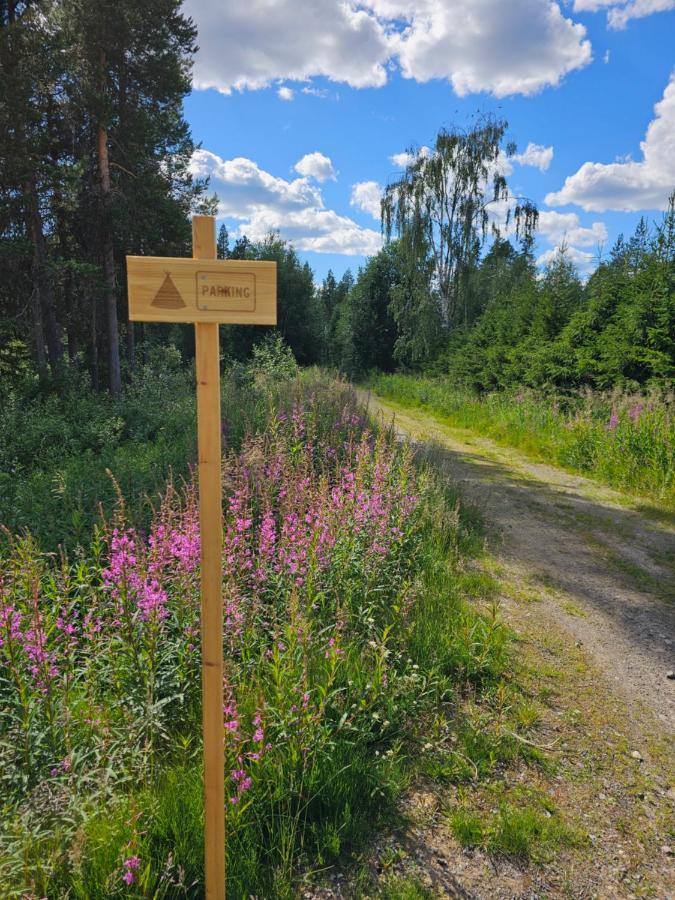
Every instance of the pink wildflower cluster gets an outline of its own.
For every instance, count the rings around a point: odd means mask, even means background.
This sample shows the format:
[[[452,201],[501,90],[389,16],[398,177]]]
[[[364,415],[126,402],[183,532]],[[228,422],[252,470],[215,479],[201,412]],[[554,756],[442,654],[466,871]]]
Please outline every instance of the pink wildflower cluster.
[[[124,860],[123,865],[124,871],[122,875],[122,880],[129,886],[133,884],[135,880],[137,871],[140,866],[140,858],[135,855]]]
[[[104,584],[118,603],[118,615],[120,619],[127,617],[134,619],[161,621],[168,615],[166,607],[168,597],[158,578],[158,567],[147,551],[147,547],[140,541],[131,529],[122,530],[115,528],[112,533],[109,565],[103,572]],[[138,544],[139,552],[135,552]]]
[[[316,579],[331,567],[338,542],[359,541],[374,560],[387,556],[403,535],[406,522],[417,502],[416,494],[406,490],[407,479],[397,470],[400,463],[396,448],[385,440],[375,441],[367,431],[358,443],[344,446],[340,459],[324,458],[317,462],[316,445],[310,441],[289,447],[283,436],[261,448],[258,457],[249,446],[229,461],[228,479],[234,486],[227,502],[224,541],[224,572],[245,595],[257,596],[284,586],[302,589],[311,575],[316,587]],[[294,440],[306,431],[300,406],[296,403],[293,408],[291,429]],[[352,416],[346,419],[350,424],[359,417]]]
[[[644,404],[638,401],[629,408],[628,413],[629,418],[635,423],[637,423],[641,416],[644,409]]]
[[[21,611],[13,601],[8,591],[3,590],[0,583],[0,650],[4,651],[0,659],[0,663],[9,667],[16,683],[21,668],[25,669],[34,688],[43,696],[49,692],[51,682],[58,674],[58,659],[53,639],[50,639],[50,629],[40,605],[37,585],[33,583],[28,610]]]
[[[331,679],[343,661],[341,634],[345,604],[341,592],[344,579],[380,577],[410,531],[417,500],[410,462],[391,440],[362,431],[362,417],[349,406],[325,413],[318,398],[313,408],[296,399],[289,415],[274,417],[266,433],[245,438],[240,453],[231,452],[224,463],[225,491],[223,534],[224,642],[232,673],[242,673],[242,661],[257,653],[261,662],[284,672],[290,686],[287,714],[305,749],[312,744],[311,731],[321,713],[310,701],[311,679],[304,660],[311,651]],[[146,535],[124,521],[122,510],[97,545],[96,564],[52,565],[27,541],[16,539],[0,576],[0,665],[8,674],[0,688],[13,694],[9,706],[21,710],[17,723],[35,723],[36,745],[48,734],[37,774],[58,777],[80,766],[87,754],[70,757],[71,747],[104,740],[118,727],[131,727],[116,718],[117,702],[135,691],[145,705],[176,695],[176,684],[184,697],[198,695],[200,535],[196,486],[191,483],[180,493],[170,484]],[[223,723],[227,741],[232,805],[239,804],[275,741],[275,723],[264,724],[261,710],[241,715],[237,705],[238,675],[224,693]],[[137,877],[138,856],[124,861],[122,880],[131,885]],[[177,702],[156,707],[175,718]],[[318,631],[309,619],[320,612],[322,620]],[[138,734],[133,734],[128,746],[137,746]],[[291,608],[299,610],[290,628]]]
[[[232,805],[238,804],[243,796],[253,785],[252,775],[247,771],[247,767],[260,762],[267,750],[271,749],[271,744],[265,740],[265,732],[261,710],[256,710],[252,720],[253,735],[248,739],[241,730],[240,717],[233,689],[226,680],[224,684],[224,690],[226,701],[224,705],[224,723],[226,739],[226,755],[235,763],[230,771],[230,778],[234,786],[234,792],[230,794],[229,800]]]

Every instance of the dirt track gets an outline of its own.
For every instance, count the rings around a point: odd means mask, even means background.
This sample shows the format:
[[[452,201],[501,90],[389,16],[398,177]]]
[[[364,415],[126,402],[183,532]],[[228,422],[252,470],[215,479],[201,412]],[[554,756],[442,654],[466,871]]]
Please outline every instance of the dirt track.
[[[504,568],[508,583],[537,592],[537,616],[548,619],[552,627],[570,633],[588,652],[608,682],[606,689],[615,690],[629,701],[636,723],[644,713],[654,713],[666,734],[675,730],[675,682],[666,675],[675,668],[675,528],[658,517],[656,509],[638,508],[620,494],[589,480],[547,465],[533,463],[514,450],[499,447],[491,441],[443,425],[422,411],[405,409],[361,392],[371,411],[394,423],[395,428],[422,446],[433,445],[434,461],[448,472],[459,487],[462,495],[483,512],[489,535],[490,548]]]
[[[666,676],[675,666],[675,527],[668,517],[591,481],[526,459],[523,455],[461,430],[447,427],[422,411],[406,409],[359,391],[370,410],[414,442],[419,453],[453,478],[462,499],[481,509],[488,534],[488,552],[474,565],[498,579],[500,613],[515,635],[520,686],[536,710],[535,742],[550,749],[548,766],[530,765],[522,759],[493,777],[458,786],[425,780],[415,783],[400,803],[400,821],[370,847],[364,859],[375,885],[386,884],[387,872],[413,878],[430,896],[467,900],[628,900],[675,897],[675,853],[672,824],[675,819],[675,770],[672,750],[675,719],[675,682]],[[566,820],[586,834],[586,842],[575,848],[562,848],[537,863],[496,855],[477,847],[462,847],[448,822],[448,813],[463,805],[489,820],[495,814],[501,790],[519,790],[548,797]],[[321,888],[302,894],[315,900],[343,900],[362,895],[344,872],[327,873]]]

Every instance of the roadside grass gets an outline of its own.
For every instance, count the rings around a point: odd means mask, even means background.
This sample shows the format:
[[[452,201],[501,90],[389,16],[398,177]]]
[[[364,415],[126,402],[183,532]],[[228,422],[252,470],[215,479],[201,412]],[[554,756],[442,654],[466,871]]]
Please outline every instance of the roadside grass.
[[[418,890],[423,897],[444,895],[445,874],[459,872],[457,888],[480,884],[484,892],[497,891],[515,877],[513,891],[533,886],[545,896],[613,896],[619,884],[635,897],[668,897],[673,875],[662,847],[673,838],[672,802],[666,789],[672,782],[672,743],[641,720],[636,725],[620,697],[600,688],[603,681],[575,640],[553,630],[533,595],[545,586],[510,581],[511,575],[486,554],[474,563],[497,581],[506,619],[518,632],[509,637],[509,669],[500,682],[491,684],[478,699],[466,690],[454,714],[455,728],[450,734],[441,727],[426,752],[419,778],[408,792],[379,854],[349,882],[352,897],[374,898],[383,895],[390,883]],[[494,590],[475,598],[484,613],[495,601]],[[637,747],[645,757],[639,761],[632,754]]]
[[[507,788],[498,783],[487,794],[487,802],[497,804],[496,812],[476,813],[472,807],[473,796],[468,798],[468,806],[457,805],[447,812],[448,823],[454,835],[462,847],[479,847],[492,854],[502,855],[520,861],[542,863],[551,859],[558,849],[582,846],[587,840],[583,832],[569,825],[560,814],[552,800],[545,794],[535,790],[519,787]]]
[[[425,409],[453,427],[465,428],[495,440],[498,444],[518,448],[538,461],[555,464],[571,471],[591,476],[608,485],[637,496],[650,498],[655,512],[671,522],[675,507],[675,421],[672,395],[654,391],[647,396],[620,393],[594,394],[587,392],[549,397],[526,390],[478,395],[445,379],[431,379],[408,375],[373,374],[365,385],[375,392],[404,406]]]
[[[385,431],[372,431],[348,389],[311,372],[294,381],[246,390],[225,386],[241,432],[225,464],[226,593],[228,824],[228,895],[293,897],[299,877],[330,866],[366,845],[376,829],[395,820],[398,800],[416,778],[427,774],[458,784],[487,776],[512,759],[538,760],[539,752],[516,737],[534,726],[532,713],[517,700],[510,650],[512,639],[493,606],[496,583],[468,562],[484,545],[479,520],[428,467],[415,468],[410,452]],[[169,484],[145,531],[136,524],[137,496],[118,506],[111,521],[69,559],[46,552],[29,536],[8,537],[0,558],[4,669],[0,674],[2,825],[0,832],[0,879],[7,898],[30,895],[95,900],[111,897],[201,897],[203,890],[199,660],[194,491]],[[416,884],[393,883],[392,891],[418,891]]]
[[[382,900],[433,900],[434,896],[433,891],[423,884],[418,878],[411,876],[394,875],[387,878],[381,886],[377,895]]]

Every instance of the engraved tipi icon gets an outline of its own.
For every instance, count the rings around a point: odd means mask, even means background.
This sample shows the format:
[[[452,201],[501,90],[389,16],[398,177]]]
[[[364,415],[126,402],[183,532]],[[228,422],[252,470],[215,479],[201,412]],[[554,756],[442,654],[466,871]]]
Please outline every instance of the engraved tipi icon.
[[[164,280],[160,288],[154,298],[151,305],[158,307],[175,309],[182,308],[186,306],[169,273],[167,272]]]

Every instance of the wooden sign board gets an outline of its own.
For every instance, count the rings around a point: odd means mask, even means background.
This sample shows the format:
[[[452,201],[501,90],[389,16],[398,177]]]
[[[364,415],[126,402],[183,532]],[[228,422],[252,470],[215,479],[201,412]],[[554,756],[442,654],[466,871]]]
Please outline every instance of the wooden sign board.
[[[276,308],[276,263],[264,261],[199,259],[127,256],[129,316],[131,321],[164,322],[201,322],[260,325],[275,325],[277,321]]]

